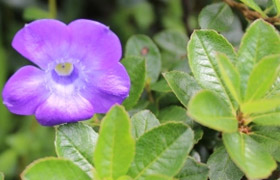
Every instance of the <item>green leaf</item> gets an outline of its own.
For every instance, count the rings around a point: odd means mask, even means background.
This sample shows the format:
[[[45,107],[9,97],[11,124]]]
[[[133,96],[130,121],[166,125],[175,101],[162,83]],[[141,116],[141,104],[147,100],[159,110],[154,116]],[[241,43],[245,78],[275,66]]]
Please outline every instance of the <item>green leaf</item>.
[[[253,116],[251,120],[253,122],[259,125],[268,126],[280,126],[280,112],[270,112],[268,113],[262,114]]]
[[[134,180],[129,176],[122,176],[117,179],[118,180]]]
[[[24,19],[30,21],[30,20],[45,19],[51,18],[49,12],[45,10],[41,9],[37,7],[28,7],[24,9],[23,16]]]
[[[238,123],[233,113],[225,101],[212,92],[207,90],[203,90],[194,96],[189,103],[188,108],[188,112],[191,117],[195,120],[203,125],[216,130],[224,132],[233,132],[237,131],[238,125]]]
[[[67,124],[59,126],[56,130],[56,137],[55,142],[56,152],[58,156],[58,157],[62,157],[68,159],[72,161],[77,165],[84,171],[87,172],[90,177],[92,177],[93,161],[93,154],[96,144],[98,136],[98,134],[90,127],[82,123],[70,123],[72,124]]]
[[[189,156],[183,167],[180,171],[176,176],[176,178],[178,178],[181,180],[207,180],[208,178],[209,169],[208,168],[204,163],[196,162],[194,158],[190,157]]]
[[[0,169],[7,177],[12,176],[14,175],[18,162],[18,158],[19,156],[14,149],[8,149],[6,150],[1,152],[0,157]]]
[[[229,90],[231,94],[239,104],[241,102],[240,91],[240,76],[238,72],[226,55],[222,54],[218,53],[220,54],[217,54],[217,57],[219,69],[221,73],[222,78],[225,84]]]
[[[216,32],[211,30],[198,30],[193,33],[189,42],[187,50],[188,50],[188,54],[190,67],[193,73],[195,78],[198,82],[203,88],[208,89],[215,92],[224,99],[225,99],[227,103],[233,107],[235,106],[235,103],[222,80],[221,74],[218,69],[218,63],[216,57],[217,52],[226,54],[233,64],[235,64],[236,56],[233,48],[224,37],[220,35]]]
[[[244,175],[240,170],[233,162],[230,158],[224,146],[217,148],[214,152],[209,158],[207,162],[207,164],[210,170],[209,176],[210,180],[240,180],[243,176]]]
[[[145,180],[171,180],[174,178],[162,175],[157,175],[159,174],[155,175],[150,175],[145,178]]]
[[[263,58],[254,68],[249,78],[246,92],[245,97],[245,102],[261,99],[267,92],[271,87],[275,81],[279,73],[280,67],[280,55],[271,55],[273,56],[268,56]]]
[[[159,46],[161,48],[164,50],[176,55],[181,56],[182,56],[186,55],[186,51],[185,48],[187,45],[188,40],[189,40],[187,36],[179,31],[174,30],[169,29],[171,30],[165,30],[155,35],[154,38],[155,41]]]
[[[280,0],[273,0],[273,3],[275,8],[277,12],[277,15],[280,15]]]
[[[266,126],[253,126],[251,130],[254,133],[250,134],[251,139],[252,138],[256,141],[267,151],[279,162],[280,162],[280,127]]]
[[[238,61],[237,66],[240,73],[241,81],[241,91],[243,96],[245,95],[245,91],[247,88],[247,83],[250,75],[254,67],[260,60],[266,56],[274,54],[280,54],[280,38],[278,33],[274,27],[268,23],[262,20],[257,20],[250,25],[247,30],[242,39],[238,53]]]
[[[280,106],[280,96],[276,97],[268,99],[263,99],[259,100],[251,101],[247,103],[245,103],[241,106],[242,112],[247,114],[256,113],[262,113],[267,112],[273,110],[278,107]]]
[[[187,126],[181,123],[166,123],[147,132],[137,140],[136,145],[136,153],[135,157],[128,174],[136,180],[144,180],[149,175],[160,174],[172,177],[178,172],[183,165],[186,158],[192,147],[194,142],[193,137],[193,133],[191,129]]]
[[[239,0],[242,2],[247,5],[247,6],[251,8],[262,15],[262,17],[267,17],[267,16],[258,5],[259,4],[256,4],[254,0]]]
[[[131,86],[129,96],[130,97],[126,98],[123,104],[127,109],[129,109],[136,105],[143,91],[145,83],[146,73],[146,64],[144,59],[139,57],[127,57],[122,60],[122,63],[125,67],[127,71],[130,78],[131,84]]]
[[[22,180],[67,180],[71,179],[80,180],[91,180],[91,178],[82,170],[71,161],[69,160],[58,158],[43,158],[45,159],[40,159],[34,162],[27,167],[21,175]]]
[[[176,96],[182,104],[186,107],[191,97],[201,89],[194,79],[189,75],[187,73],[176,71],[170,71],[172,72],[163,73],[164,77],[169,85],[169,86],[175,94]]]
[[[218,3],[215,3],[208,5],[202,9],[202,10],[199,15],[198,20],[199,24],[202,29],[214,29],[220,32],[228,31],[232,24],[234,19],[234,15],[231,9],[226,3],[222,2]]]
[[[125,57],[132,56],[144,56],[147,62],[147,80],[152,82],[156,82],[160,73],[161,67],[161,58],[159,50],[157,47],[149,37],[144,35],[134,35],[127,41],[125,53]]]
[[[277,165],[276,163],[271,156],[265,149],[267,147],[263,147],[258,143],[251,137],[248,135],[241,133],[237,132],[235,133],[227,134],[223,134],[223,141],[227,151],[229,154],[231,158],[235,163],[245,174],[249,179],[258,179],[267,178],[272,172],[272,171],[276,169]]]
[[[183,108],[180,106],[173,105],[168,107],[167,107],[161,110],[159,113],[158,117],[161,123],[170,122],[168,121],[173,121],[182,122],[187,124],[191,127],[193,127],[194,123],[192,119],[187,115],[187,110]]]
[[[157,119],[153,113],[148,110],[145,110],[141,111],[132,116],[131,120],[132,122],[132,133],[133,137],[137,139],[138,138],[144,134],[146,132],[151,129],[160,125],[160,123],[158,119]]]
[[[165,79],[162,79],[158,81],[152,84],[151,83],[150,89],[151,87],[151,90],[158,92],[162,92],[166,93],[168,92],[172,92],[172,91],[167,82]]]
[[[0,174],[0,180],[4,180],[4,175],[1,171]]]
[[[128,115],[123,107],[119,106],[114,106],[106,115],[102,121],[101,126],[99,133],[99,136],[94,154],[94,163],[98,174],[100,178],[111,178],[116,179],[121,176],[126,175],[128,169],[133,159],[135,148],[135,143],[133,138],[131,134],[131,123]]]

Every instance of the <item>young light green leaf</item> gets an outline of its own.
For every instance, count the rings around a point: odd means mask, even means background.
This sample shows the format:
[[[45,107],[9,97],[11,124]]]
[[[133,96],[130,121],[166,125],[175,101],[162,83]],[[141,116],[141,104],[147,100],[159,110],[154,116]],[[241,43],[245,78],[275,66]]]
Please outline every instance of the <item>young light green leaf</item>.
[[[227,4],[223,2],[218,2],[220,3],[214,3],[207,6],[203,8],[199,15],[198,20],[199,24],[202,29],[214,29],[220,32],[227,31],[229,30],[234,19],[234,15],[231,9]]]
[[[225,100],[233,109],[236,105],[222,80],[221,74],[218,69],[218,65],[216,57],[216,53],[218,52],[226,54],[233,64],[235,64],[236,56],[233,47],[229,44],[227,40],[216,32],[211,30],[198,30],[193,33],[189,42],[187,49],[188,51],[189,63],[194,76],[198,82],[203,88],[208,89],[215,92]]]
[[[245,97],[245,102],[251,101],[254,100],[258,100],[262,98],[267,92],[271,87],[275,81],[280,70],[280,55],[271,55],[273,56],[268,56],[263,58],[254,68],[249,78],[246,92]]]
[[[55,142],[56,152],[58,156],[58,157],[62,157],[68,159],[72,161],[77,165],[84,171],[87,172],[90,177],[92,177],[93,161],[93,154],[97,140],[98,136],[98,134],[90,127],[81,123],[71,123],[73,124],[68,124],[62,125],[57,128],[56,129],[56,137]]]
[[[1,171],[0,174],[0,180],[4,180],[4,175]]]
[[[161,56],[158,48],[157,47],[149,37],[144,35],[134,35],[127,41],[125,53],[125,57],[134,56],[144,56],[147,62],[147,78],[152,82],[156,82],[160,73],[161,67]]]
[[[144,180],[147,176],[155,174],[160,174],[172,177],[179,171],[187,157],[192,147],[194,142],[193,138],[193,131],[187,126],[181,123],[166,123],[147,132],[137,140],[136,145],[136,154],[134,160],[128,173],[133,179],[138,180]]]
[[[238,61],[237,66],[240,73],[241,81],[241,88],[242,96],[244,96],[247,88],[247,83],[250,75],[254,67],[260,60],[266,56],[274,54],[280,54],[280,39],[279,34],[273,26],[266,22],[260,19],[252,23],[248,28],[242,39],[238,53]]]
[[[127,108],[125,109],[129,109],[136,105],[143,91],[145,83],[146,73],[146,64],[144,59],[139,57],[127,57],[122,60],[122,63],[125,67],[129,75],[131,83],[131,86],[129,95],[128,99],[127,97],[123,103],[123,105]]]
[[[141,136],[147,131],[151,129],[160,125],[160,123],[158,119],[157,119],[153,113],[148,110],[144,110],[142,111],[141,111],[132,116],[131,120],[132,122],[132,134],[135,139],[139,138]]]
[[[155,42],[159,45],[159,47],[171,53],[179,56],[183,56],[186,55],[186,51],[185,48],[189,39],[188,38],[185,34],[179,31],[173,30],[165,30],[155,35],[154,38]]]
[[[251,117],[252,118],[251,121],[259,125],[266,126],[280,126],[280,112],[270,112],[268,113],[262,114]]]
[[[155,175],[150,175],[145,178],[145,180],[171,180],[174,178],[162,175],[157,175],[159,174]]]
[[[256,113],[263,113],[274,110],[276,108],[280,106],[280,96],[276,97],[267,99],[259,99],[261,100],[250,101],[241,105],[241,109],[243,113],[247,114]]]
[[[240,170],[233,162],[230,158],[224,146],[217,148],[214,152],[209,158],[207,162],[207,164],[210,170],[209,176],[210,180],[240,180],[243,176],[244,174]]]
[[[267,178],[277,166],[276,162],[275,162],[271,156],[265,149],[267,147],[263,147],[251,137],[249,135],[237,132],[235,133],[227,133],[223,134],[223,141],[227,151],[231,158],[235,163],[245,174],[249,179],[260,179]]]
[[[176,96],[182,104],[186,107],[191,97],[201,89],[194,79],[189,75],[187,73],[176,71],[170,71],[172,72],[163,73],[164,77],[169,85],[169,86],[175,94]]]
[[[233,132],[237,131],[238,123],[233,113],[225,101],[212,92],[208,90],[203,90],[194,96],[190,101],[188,107],[188,112],[191,117],[198,122],[203,125],[216,130],[224,132]]]
[[[262,15],[262,17],[267,17],[267,16],[263,11],[258,5],[259,4],[256,4],[254,0],[239,0],[242,2],[247,5],[247,6],[251,8]]]
[[[190,157],[188,157],[183,167],[180,171],[175,177],[181,180],[207,180],[208,178],[209,169],[208,168],[206,164],[198,162],[196,162],[194,158]]]
[[[252,130],[253,133],[249,136],[251,137],[256,141],[263,147],[279,162],[280,162],[280,127],[266,126],[253,126],[251,130]]]
[[[24,180],[67,180],[71,179],[80,180],[91,180],[91,179],[87,174],[71,161],[69,160],[58,158],[43,158],[45,159],[40,159],[36,161],[31,164],[25,169],[21,175],[21,179]]]
[[[275,8],[277,12],[277,15],[280,15],[280,0],[273,0],[273,3]]]
[[[94,164],[97,172],[100,178],[109,178],[116,179],[121,176],[126,175],[128,169],[133,159],[135,150],[135,143],[133,138],[131,134],[131,123],[128,115],[123,107],[119,106],[114,106],[106,115],[102,121],[101,126],[99,133],[99,136],[94,154]]]
[[[118,180],[134,180],[129,176],[125,176],[127,175],[123,176],[122,176],[117,179]]]
[[[220,53],[216,55],[218,56],[217,57],[219,69],[221,73],[222,78],[225,83],[231,94],[239,104],[241,103],[240,88],[240,76],[238,72],[226,55]]]

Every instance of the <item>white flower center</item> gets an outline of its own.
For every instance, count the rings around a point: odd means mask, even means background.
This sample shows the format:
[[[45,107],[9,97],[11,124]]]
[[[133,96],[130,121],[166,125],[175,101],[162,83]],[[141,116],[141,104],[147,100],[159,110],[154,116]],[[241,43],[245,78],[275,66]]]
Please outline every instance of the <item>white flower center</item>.
[[[61,76],[66,76],[71,75],[72,71],[73,73],[74,67],[72,63],[59,63],[61,64],[57,64],[55,68],[56,73]]]

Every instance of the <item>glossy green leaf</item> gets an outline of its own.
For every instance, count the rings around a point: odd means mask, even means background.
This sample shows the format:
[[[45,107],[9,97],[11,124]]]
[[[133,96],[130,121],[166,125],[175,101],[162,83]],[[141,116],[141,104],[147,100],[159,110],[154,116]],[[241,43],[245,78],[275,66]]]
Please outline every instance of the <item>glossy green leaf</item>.
[[[127,41],[125,53],[125,57],[134,56],[144,56],[147,62],[147,78],[152,82],[156,82],[160,73],[161,67],[161,56],[158,48],[157,47],[149,37],[144,35],[134,35]]]
[[[171,177],[166,176],[162,175],[150,175],[146,177],[145,180],[173,180],[173,178]]]
[[[77,165],[84,171],[87,172],[90,177],[92,177],[93,161],[93,154],[96,144],[98,136],[98,134],[90,127],[82,123],[70,123],[72,124],[67,124],[59,126],[56,130],[56,137],[55,142],[56,152],[58,156],[58,157],[62,157],[68,159],[72,161]]]
[[[114,106],[106,115],[102,121],[101,126],[99,133],[99,136],[94,154],[94,162],[96,170],[100,178],[111,178],[116,179],[121,176],[126,175],[128,169],[133,159],[135,150],[135,143],[133,138],[131,134],[131,123],[128,115],[123,107],[119,106]]]
[[[207,90],[203,90],[194,96],[189,103],[188,108],[188,112],[191,117],[198,122],[203,125],[216,130],[226,132],[233,132],[237,131],[238,123],[233,113],[225,101],[218,96],[212,92]]]
[[[169,29],[171,30],[165,30],[155,35],[154,39],[155,41],[159,46],[161,48],[171,53],[179,56],[183,56],[186,55],[186,51],[185,49],[187,45],[188,39],[188,37],[183,33],[179,31],[173,30]]]
[[[255,67],[251,73],[250,78],[249,76],[248,84],[245,96],[245,102],[261,99],[267,92],[271,87],[275,81],[280,70],[280,55],[271,55],[273,56],[268,56],[262,59]]]
[[[122,176],[117,179],[118,180],[134,180],[129,176]]]
[[[240,180],[243,176],[244,175],[242,171],[238,168],[230,158],[224,146],[217,148],[214,152],[209,158],[207,162],[207,164],[210,170],[209,172],[209,176],[210,180]]]
[[[127,71],[130,78],[131,84],[131,86],[129,96],[130,97],[126,98],[123,104],[127,109],[129,109],[136,105],[143,91],[145,83],[146,73],[146,64],[144,59],[139,57],[127,57],[122,60],[122,63],[125,67]]]
[[[277,12],[277,15],[280,15],[280,0],[273,0],[274,6]]]
[[[23,16],[24,19],[29,21],[32,20],[42,19],[51,18],[50,13],[47,11],[38,7],[28,7],[24,9]]]
[[[190,157],[189,156],[183,167],[180,171],[175,177],[181,180],[207,180],[208,178],[209,169],[208,168],[206,164],[198,162],[196,162],[194,158]]]
[[[220,54],[217,54],[217,57],[219,69],[223,80],[225,84],[228,88],[231,94],[235,99],[236,101],[240,103],[241,102],[240,89],[240,76],[238,72],[226,55],[222,54],[218,53]]]
[[[251,139],[252,138],[256,141],[267,151],[279,162],[280,162],[280,127],[266,126],[253,126],[251,130],[254,133],[250,134]]]
[[[228,31],[224,32],[221,32],[222,35],[233,45],[235,46],[233,47],[237,47],[239,46],[244,33],[243,30],[243,29],[240,18],[236,15],[234,15],[234,19],[231,25],[231,26]]]
[[[280,126],[280,112],[271,112],[263,114],[253,116],[252,118],[251,116],[251,121],[259,125],[270,126]]]
[[[280,54],[280,39],[279,34],[273,26],[266,22],[262,20],[257,20],[250,25],[247,30],[242,39],[238,53],[238,61],[237,66],[240,73],[241,81],[241,91],[243,96],[245,95],[245,91],[247,88],[247,83],[250,75],[254,67],[260,60],[266,56],[274,54]],[[280,87],[280,82],[279,85]]]
[[[4,180],[4,175],[1,171],[0,174],[0,180]]]
[[[208,5],[201,10],[203,11],[200,12],[198,20],[199,24],[202,29],[214,29],[220,32],[227,31],[229,30],[234,19],[234,15],[231,9],[227,4],[223,2],[218,2],[220,3],[215,3]]]
[[[138,138],[144,134],[146,132],[151,129],[160,125],[160,123],[158,119],[157,119],[153,113],[148,110],[144,110],[142,111],[141,111],[132,116],[131,120],[132,122],[132,134],[134,138]]]
[[[252,101],[250,101],[247,103],[242,104],[241,108],[243,113],[249,114],[254,113],[263,113],[274,110],[276,108],[280,106],[280,96],[277,97],[268,99],[263,99]]]
[[[216,57],[217,52],[223,53],[223,54],[227,55],[234,65],[237,57],[236,56],[233,48],[224,37],[220,35],[216,32],[211,30],[198,30],[193,33],[189,42],[187,50],[188,50],[188,55],[190,67],[193,73],[195,78],[198,82],[203,88],[208,89],[215,92],[224,99],[225,99],[228,104],[234,107],[236,103],[234,102],[223,81],[220,73],[218,69],[218,63]]]
[[[227,151],[231,158],[235,163],[245,174],[248,178],[253,179],[258,179],[267,178],[272,172],[272,171],[276,169],[277,165],[276,163],[271,156],[265,149],[267,147],[263,147],[251,137],[248,135],[242,133],[236,132],[237,133],[223,134],[223,141]]]
[[[79,180],[91,180],[91,179],[87,174],[71,161],[69,160],[58,158],[43,158],[45,159],[40,159],[34,162],[27,167],[21,175],[22,180],[68,180],[72,179]]]
[[[267,16],[263,11],[254,0],[239,0],[248,6],[249,7],[256,11],[262,15],[262,17],[267,17]]]
[[[189,75],[187,73],[176,71],[170,71],[172,72],[163,73],[164,77],[172,90],[181,103],[186,107],[191,97],[201,89],[194,79]]]
[[[149,175],[160,174],[172,177],[178,172],[183,165],[194,143],[192,130],[187,126],[181,123],[167,123],[149,131],[139,138],[136,144],[136,153],[135,157],[128,174],[136,180],[144,180]]]

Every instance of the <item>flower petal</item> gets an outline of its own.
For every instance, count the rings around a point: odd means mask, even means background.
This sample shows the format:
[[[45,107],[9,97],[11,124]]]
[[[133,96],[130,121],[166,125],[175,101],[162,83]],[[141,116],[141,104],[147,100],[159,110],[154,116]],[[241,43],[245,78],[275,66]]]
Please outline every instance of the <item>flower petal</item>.
[[[121,104],[126,97],[128,96],[130,87],[130,80],[128,75],[125,69],[122,64],[118,63],[112,67],[102,71],[94,71],[90,77],[85,89],[81,92],[84,97],[90,101],[94,108],[96,113],[106,113],[110,109],[112,105],[116,104]]]
[[[11,112],[21,115],[30,115],[34,114],[37,107],[49,96],[49,91],[45,88],[44,79],[44,72],[32,66],[25,66],[20,69],[9,79],[4,88],[2,92],[3,102]]]
[[[73,95],[68,95],[64,96],[60,94],[54,93],[47,99],[47,100],[38,107],[35,114],[36,118],[41,125],[47,126],[51,126],[66,123],[76,122],[78,121],[90,119],[93,116],[94,112],[92,105],[84,98],[78,94]]]
[[[72,41],[70,51],[69,49],[70,56],[78,59],[82,61],[85,65],[93,68],[94,69],[99,69],[106,68],[119,61],[121,57],[122,51],[121,44],[119,38],[106,26],[98,22],[89,20],[85,20],[77,20],[72,22],[68,25],[71,36]]]
[[[59,21],[55,20],[47,19],[43,19],[45,20],[41,20],[33,21],[32,23],[25,25],[25,27],[18,31],[13,40],[12,45],[19,53],[31,61],[39,66],[43,69],[47,69],[49,62],[51,62],[60,59],[66,56],[70,41],[67,26],[63,23]]]

